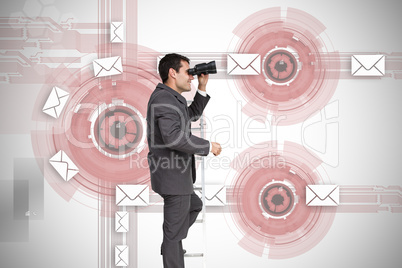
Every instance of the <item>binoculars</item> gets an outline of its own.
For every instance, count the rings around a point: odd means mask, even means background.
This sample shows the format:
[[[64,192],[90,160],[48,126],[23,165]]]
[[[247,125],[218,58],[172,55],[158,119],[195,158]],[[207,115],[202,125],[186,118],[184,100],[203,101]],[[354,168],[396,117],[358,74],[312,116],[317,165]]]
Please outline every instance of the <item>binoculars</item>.
[[[197,75],[206,74],[204,75],[211,74],[215,74],[217,73],[215,61],[212,61],[208,63],[203,63],[195,65],[195,67],[188,70],[188,74],[191,75]]]

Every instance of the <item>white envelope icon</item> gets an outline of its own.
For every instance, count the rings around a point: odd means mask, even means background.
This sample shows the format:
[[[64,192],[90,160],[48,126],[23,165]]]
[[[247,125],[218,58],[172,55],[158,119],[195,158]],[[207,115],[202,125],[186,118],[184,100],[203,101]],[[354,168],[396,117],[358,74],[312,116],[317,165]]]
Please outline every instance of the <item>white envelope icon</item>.
[[[99,59],[94,61],[93,63],[94,73],[96,77],[101,77],[115,75],[122,74],[123,72],[121,56],[116,56],[118,57],[114,57]]]
[[[353,55],[351,58],[352,63],[351,72],[353,76],[384,76],[385,72],[385,56],[383,55]]]
[[[116,245],[115,248],[115,266],[128,266],[129,262],[128,261],[129,257],[128,246],[126,245]]]
[[[146,185],[117,185],[116,188],[116,205],[121,206],[148,206],[149,200],[149,187]]]
[[[205,206],[225,206],[226,204],[226,187],[223,185],[206,185],[205,188]],[[202,190],[196,190],[201,194],[202,194]]]
[[[67,102],[69,95],[69,93],[57,87],[53,87],[53,88],[43,108],[43,112],[57,119],[60,115],[64,107]]]
[[[230,75],[258,75],[260,74],[261,64],[261,58],[259,54],[228,54],[227,57],[227,73]]]
[[[78,167],[74,164],[64,151],[61,150],[51,158],[49,160],[50,163],[62,177],[65,181],[68,181],[79,172],[79,171]]]
[[[118,232],[128,232],[129,230],[129,213],[126,211],[119,211],[115,213],[115,231]]]
[[[309,206],[338,206],[339,204],[339,186],[335,185],[307,185],[306,188],[306,204]]]
[[[112,43],[119,43],[124,42],[124,26],[123,22],[111,22],[111,24],[110,39]]]

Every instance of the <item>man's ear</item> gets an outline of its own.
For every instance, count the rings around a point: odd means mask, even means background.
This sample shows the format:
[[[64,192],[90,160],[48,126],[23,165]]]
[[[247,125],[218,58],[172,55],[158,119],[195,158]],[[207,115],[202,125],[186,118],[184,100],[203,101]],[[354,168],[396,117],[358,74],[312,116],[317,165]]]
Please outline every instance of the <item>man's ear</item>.
[[[177,74],[175,70],[172,68],[170,68],[169,71],[169,76],[173,78],[174,80],[176,78],[176,74]]]

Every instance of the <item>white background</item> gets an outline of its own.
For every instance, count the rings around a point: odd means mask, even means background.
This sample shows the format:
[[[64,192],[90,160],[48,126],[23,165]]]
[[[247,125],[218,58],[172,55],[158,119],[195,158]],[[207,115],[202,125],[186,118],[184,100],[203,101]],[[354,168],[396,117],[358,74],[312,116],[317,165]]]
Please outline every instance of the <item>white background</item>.
[[[315,17],[327,27],[326,33],[332,42],[334,48],[340,52],[388,53],[401,51],[402,41],[400,30],[402,23],[400,15],[401,5],[399,1],[265,1],[259,0],[237,1],[152,1],[139,0],[138,5],[138,41],[140,45],[162,52],[227,52],[233,37],[232,31],[243,19],[262,9],[279,6],[301,9]],[[400,119],[402,90],[401,80],[388,78],[379,80],[351,79],[340,80],[332,101],[339,101],[339,166],[323,166],[334,185],[401,185],[400,166],[402,144],[400,138],[402,134]],[[301,255],[290,259],[271,260],[253,255],[237,245],[238,239],[227,225],[225,216],[221,214],[209,214],[207,221],[207,267],[296,267],[398,267],[402,261],[400,250],[402,215],[389,213],[367,214],[337,214],[329,232],[315,248]],[[30,222],[30,243],[0,243],[2,257],[0,261],[7,259],[8,267],[97,267],[97,229],[98,219],[96,210],[89,209],[74,201],[67,203],[45,182],[45,220]],[[0,142],[1,172],[2,179],[12,179],[12,159],[19,157],[34,157],[30,141],[29,128],[30,114],[33,108],[29,97],[21,100],[21,96],[35,97],[41,85],[1,85],[0,107],[2,124],[10,120],[5,116],[12,111],[18,119],[29,124],[16,134],[6,134],[7,125],[3,125]],[[162,267],[159,248],[162,237],[162,214],[144,213],[139,215],[139,268]],[[211,75],[208,92],[212,97],[205,114],[210,118],[223,113],[234,117],[238,112],[237,100],[225,80],[214,80]],[[49,5],[58,9],[58,13],[50,8],[47,15],[59,22],[66,17],[74,17],[76,22],[97,22],[97,1],[69,1],[56,1]],[[2,5],[0,13],[3,17],[19,15],[25,9],[25,13],[33,12],[26,7],[31,1],[14,1]],[[301,125],[281,127],[278,133],[278,139],[301,143]],[[222,183],[228,180],[229,169],[211,169],[207,169],[207,182]],[[199,241],[196,227],[183,245],[188,249],[197,249]],[[252,138],[257,143],[270,138],[269,127],[256,124],[264,131]],[[235,148],[224,148],[221,157],[231,158],[234,152],[240,152],[248,147],[244,144]],[[9,264],[7,255],[19,253],[22,257]],[[187,267],[201,267],[195,259],[187,263]],[[24,102],[24,108],[17,108]]]

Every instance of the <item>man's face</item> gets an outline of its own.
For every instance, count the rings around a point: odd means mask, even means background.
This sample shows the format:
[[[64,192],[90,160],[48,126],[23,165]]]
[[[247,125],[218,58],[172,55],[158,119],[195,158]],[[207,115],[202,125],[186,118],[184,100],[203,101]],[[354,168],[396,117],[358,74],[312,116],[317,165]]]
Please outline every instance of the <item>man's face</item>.
[[[191,89],[191,80],[195,79],[194,78],[193,75],[189,75],[187,71],[190,68],[188,62],[187,62],[183,60],[181,62],[181,67],[179,70],[179,71],[176,76],[176,86],[180,93],[190,91]]]

